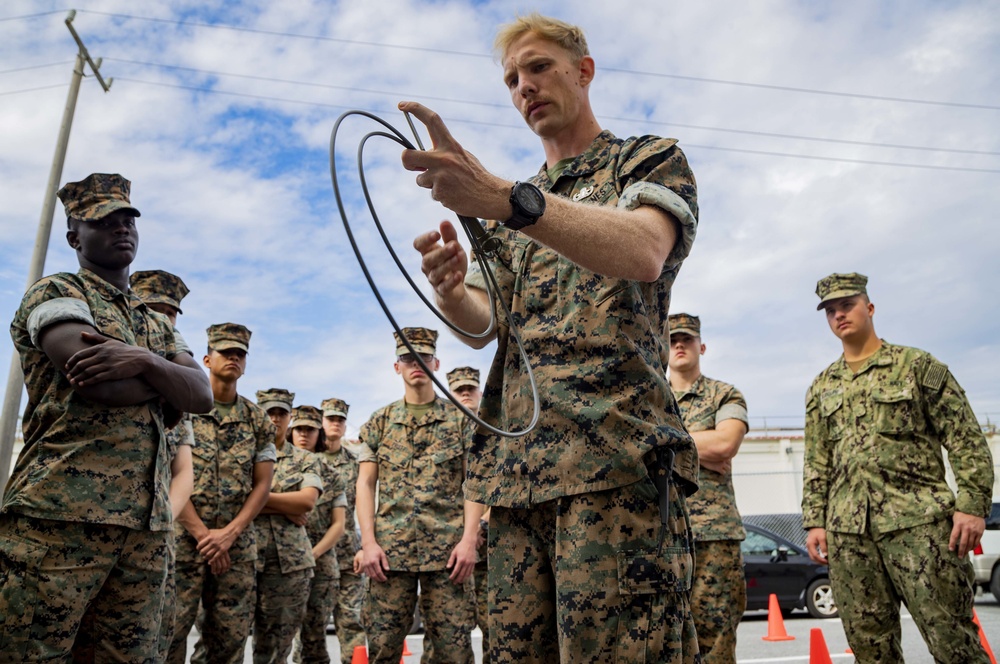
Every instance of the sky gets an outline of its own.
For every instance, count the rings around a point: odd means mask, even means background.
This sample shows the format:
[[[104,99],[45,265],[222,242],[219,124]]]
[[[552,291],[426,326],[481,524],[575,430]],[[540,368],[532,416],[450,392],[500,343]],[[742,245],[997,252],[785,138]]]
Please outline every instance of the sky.
[[[926,349],[952,369],[982,422],[1000,420],[1000,264],[1000,3],[984,0],[678,2],[673,0],[494,2],[400,0],[356,1],[80,0],[76,3],[6,0],[0,9],[0,314],[12,318],[22,297],[77,47],[63,21],[69,8],[78,9],[73,25],[113,85],[107,94],[89,75],[82,84],[61,182],[78,181],[92,172],[119,172],[132,181],[132,202],[141,212],[136,270],[163,269],[181,276],[191,289],[177,325],[200,359],[209,324],[232,321],[252,329],[248,368],[238,390],[250,398],[258,388],[286,387],[302,405],[337,396],[350,403],[349,432],[355,432],[374,409],[403,396],[402,380],[394,373],[392,328],[365,281],[333,199],[329,160],[330,133],[337,118],[349,109],[368,110],[408,135],[397,101],[415,99],[441,114],[455,138],[493,173],[514,181],[532,175],[545,160],[540,144],[512,107],[491,49],[497,26],[533,9],[582,26],[598,68],[590,95],[601,126],[620,136],[651,134],[678,138],[698,179],[699,234],[674,286],[672,311],[698,314],[707,348],[702,371],[744,391],[753,427],[800,426],[805,392],[814,376],[839,356],[841,346],[816,308],[815,281],[833,271],[868,274],[877,332],[888,341]],[[441,375],[460,364],[488,369],[496,344],[474,352],[447,333],[393,265],[362,201],[356,158],[360,136],[382,127],[354,115],[342,125],[336,161],[350,225],[397,322],[441,329]],[[416,283],[424,283],[411,239],[450,217],[399,163],[399,145],[376,137],[366,143],[363,169],[387,237]],[[56,211],[44,273],[77,270],[60,204]],[[13,346],[0,342],[0,368],[8,369]]]

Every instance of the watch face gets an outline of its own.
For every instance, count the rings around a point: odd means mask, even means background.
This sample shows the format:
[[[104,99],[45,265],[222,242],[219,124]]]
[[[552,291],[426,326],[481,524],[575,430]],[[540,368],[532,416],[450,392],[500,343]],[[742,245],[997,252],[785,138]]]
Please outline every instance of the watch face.
[[[541,191],[535,186],[525,183],[521,183],[515,189],[514,193],[518,204],[528,215],[536,217],[541,216],[545,208],[545,200]]]

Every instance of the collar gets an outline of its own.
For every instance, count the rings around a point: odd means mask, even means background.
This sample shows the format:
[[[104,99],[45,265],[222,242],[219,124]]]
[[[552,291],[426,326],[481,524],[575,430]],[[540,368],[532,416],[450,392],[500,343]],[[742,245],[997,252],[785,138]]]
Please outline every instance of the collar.
[[[444,406],[441,398],[436,395],[430,409],[421,418],[417,419],[413,417],[406,407],[405,399],[402,399],[392,404],[392,410],[390,418],[391,423],[409,426],[419,426],[437,421],[443,421],[447,419]]]
[[[846,357],[842,354],[834,365],[834,371],[839,375],[850,377],[861,375],[873,367],[890,366],[893,361],[890,351],[891,345],[881,339],[882,344],[878,350],[868,358],[855,374],[847,364]]]
[[[604,168],[610,158],[611,147],[617,140],[614,134],[607,130],[603,130],[594,140],[585,152],[578,156],[574,160],[563,172],[559,178],[566,177],[575,178],[593,173]],[[539,171],[539,176],[548,179],[546,164],[543,163]]]
[[[698,378],[694,381],[688,390],[682,392],[680,391],[675,391],[675,398],[679,400],[688,396],[700,396],[704,393],[706,382],[704,374],[700,374]]]
[[[110,302],[114,301],[120,298],[127,302],[129,308],[146,308],[145,303],[130,289],[127,294],[120,291],[108,282],[95,273],[91,271],[81,267],[78,271],[77,275],[94,291],[103,299]]]

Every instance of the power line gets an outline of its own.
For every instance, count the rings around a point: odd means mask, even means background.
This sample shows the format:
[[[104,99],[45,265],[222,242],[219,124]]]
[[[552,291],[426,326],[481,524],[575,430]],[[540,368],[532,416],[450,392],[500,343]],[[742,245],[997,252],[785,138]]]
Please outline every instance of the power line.
[[[64,82],[64,83],[17,90],[7,91],[0,92],[0,96],[7,96],[38,91],[39,91],[57,88],[63,88],[68,86],[70,82]]]
[[[1000,152],[885,143],[790,134],[709,126],[676,122],[657,121],[645,118],[628,118],[599,115],[599,119],[640,124],[644,123],[665,126],[764,137],[858,146],[986,156],[1000,156]],[[254,75],[198,69],[198,68],[109,57],[105,60],[134,65],[190,72],[220,77],[227,77],[276,83],[282,83],[324,89],[412,98],[418,97],[422,99],[492,108],[508,109],[511,105],[462,99],[413,94],[320,83]]]
[[[1000,110],[1000,105],[980,104],[868,94],[741,81],[656,72],[651,72],[609,67],[602,67],[602,71],[657,78],[665,78],[760,89],[889,102],[985,110]],[[91,10],[79,10],[85,13],[132,20],[156,22],[177,25],[221,29],[247,33],[353,45],[369,46],[446,55],[479,58],[492,58],[489,54],[357,40],[248,28],[224,24],[213,24],[182,20],[155,18]]]
[[[1000,169],[987,169],[964,167],[941,166],[844,158],[733,148],[685,143],[685,147],[721,151],[769,156],[795,158],[833,162],[928,170],[985,173],[1000,173]],[[224,91],[214,89],[170,83],[147,81],[119,76],[116,80],[155,86],[179,89],[209,94],[214,94],[259,100],[347,110],[351,107],[341,105],[262,95]],[[512,125],[472,120],[448,118],[448,122],[511,129],[521,129],[521,125]],[[374,113],[385,113],[389,111],[377,109],[367,109]]]
[[[64,10],[54,10],[27,15],[4,17],[0,18],[0,22],[31,19],[48,16],[56,14],[63,14],[67,11],[63,9]]]
[[[65,61],[44,64],[27,66],[5,70],[0,70],[0,75],[5,74],[21,72],[31,70],[57,66],[62,66],[73,63],[70,59]]]

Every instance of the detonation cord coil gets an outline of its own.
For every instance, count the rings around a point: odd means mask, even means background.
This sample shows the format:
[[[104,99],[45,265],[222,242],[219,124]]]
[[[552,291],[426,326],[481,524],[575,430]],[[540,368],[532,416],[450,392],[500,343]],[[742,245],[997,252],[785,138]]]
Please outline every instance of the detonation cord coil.
[[[482,333],[471,333],[460,328],[446,318],[418,287],[395,252],[379,219],[366,182],[364,167],[364,149],[369,139],[376,137],[392,140],[406,149],[425,149],[409,114],[404,114],[418,147],[385,120],[369,112],[353,109],[342,114],[335,123],[331,134],[329,155],[332,184],[337,206],[350,243],[364,275],[375,297],[396,333],[425,373],[451,402],[481,427],[495,434],[507,437],[520,437],[532,431],[538,422],[540,411],[540,397],[535,377],[512,314],[507,304],[497,295],[500,290],[486,257],[493,255],[500,243],[498,239],[488,235],[477,219],[457,216],[472,248],[472,254],[486,278],[486,290],[490,305],[490,324]],[[527,373],[533,398],[533,415],[526,428],[516,431],[505,431],[485,421],[457,400],[426,364],[405,336],[380,292],[366,264],[351,228],[338,181],[336,163],[336,141],[342,122],[347,118],[355,115],[362,116],[378,123],[388,131],[373,131],[363,136],[359,143],[357,153],[357,166],[362,192],[377,230],[397,267],[412,289],[437,318],[456,334],[472,339],[483,339],[491,336],[498,327],[495,303],[499,302]]]

